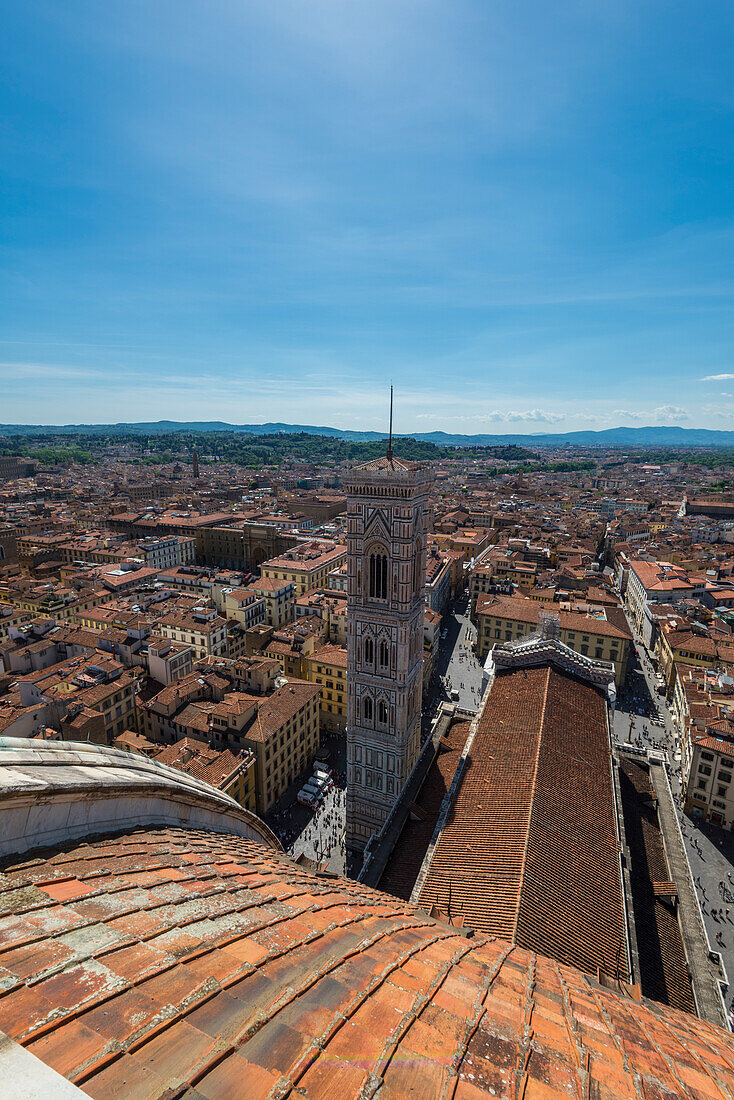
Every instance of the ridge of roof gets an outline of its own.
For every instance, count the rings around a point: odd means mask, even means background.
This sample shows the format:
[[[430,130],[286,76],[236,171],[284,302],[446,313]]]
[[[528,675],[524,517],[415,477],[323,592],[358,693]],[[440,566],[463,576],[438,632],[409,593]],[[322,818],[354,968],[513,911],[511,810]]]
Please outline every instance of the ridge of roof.
[[[530,825],[532,818],[537,786],[538,768],[542,743],[544,735],[544,726],[551,675],[551,665],[544,670],[546,674],[539,723],[539,734],[536,745],[533,774],[528,802],[527,824],[518,879],[517,904],[513,929],[513,941],[516,939],[520,912],[520,906],[530,840]]]

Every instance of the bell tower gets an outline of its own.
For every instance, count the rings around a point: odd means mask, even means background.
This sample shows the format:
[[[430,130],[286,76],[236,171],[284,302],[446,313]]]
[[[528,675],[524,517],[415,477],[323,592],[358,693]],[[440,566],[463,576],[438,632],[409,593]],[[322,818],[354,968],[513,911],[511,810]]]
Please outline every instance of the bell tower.
[[[392,447],[392,393],[391,389],[391,432],[386,455],[356,467],[347,475],[348,619],[347,846],[362,851],[371,835],[382,827],[416,760],[420,747],[427,520],[431,473],[425,466],[395,457]]]

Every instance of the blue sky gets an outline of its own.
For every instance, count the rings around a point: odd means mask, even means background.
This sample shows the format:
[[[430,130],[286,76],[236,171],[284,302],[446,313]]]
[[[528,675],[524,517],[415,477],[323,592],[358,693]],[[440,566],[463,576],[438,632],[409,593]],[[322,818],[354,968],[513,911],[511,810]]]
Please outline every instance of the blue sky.
[[[655,423],[734,428],[734,10],[732,3],[581,0],[563,3],[450,0],[90,0],[4,2],[0,50],[0,421],[45,423],[160,419],[272,420],[373,428],[384,423],[387,386],[395,383],[397,428],[407,431],[548,431]]]

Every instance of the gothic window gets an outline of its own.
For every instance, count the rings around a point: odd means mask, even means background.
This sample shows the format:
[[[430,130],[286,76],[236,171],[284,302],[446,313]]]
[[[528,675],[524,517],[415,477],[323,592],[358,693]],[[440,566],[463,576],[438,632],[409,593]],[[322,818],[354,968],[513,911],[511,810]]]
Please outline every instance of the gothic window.
[[[379,644],[379,665],[384,668],[388,666],[389,660],[389,649],[386,641],[382,640]]]
[[[373,642],[371,638],[366,638],[364,644],[364,659],[366,664],[372,664],[374,659],[374,653]]]
[[[373,708],[372,699],[369,697],[365,697],[363,700],[363,715],[365,720],[370,721],[372,720],[373,712]]]
[[[370,598],[381,599],[386,600],[388,595],[387,572],[387,554],[376,551],[369,554],[369,594]]]
[[[388,711],[386,703],[381,699],[378,703],[378,723],[381,725],[387,725],[388,719]]]
[[[417,541],[415,546],[413,568],[413,587],[416,595],[420,594],[423,584],[423,579],[421,576],[421,566],[422,558],[420,541]]]

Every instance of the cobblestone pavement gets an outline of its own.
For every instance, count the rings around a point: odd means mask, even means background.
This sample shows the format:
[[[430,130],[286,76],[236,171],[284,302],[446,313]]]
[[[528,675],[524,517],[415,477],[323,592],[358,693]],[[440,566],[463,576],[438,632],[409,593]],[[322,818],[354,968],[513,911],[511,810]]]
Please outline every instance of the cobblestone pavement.
[[[345,825],[346,747],[344,735],[323,735],[319,756],[324,758],[332,772],[334,785],[318,808],[314,811],[296,801],[298,792],[312,773],[311,768],[304,772],[284,793],[267,817],[267,822],[279,836],[286,851],[295,858],[303,853],[310,858],[328,862],[329,868],[343,875],[347,870],[345,838]]]
[[[327,860],[329,868],[340,874],[346,874],[346,849],[344,844],[346,797],[345,788],[334,786],[289,849],[289,854],[296,857],[302,853],[317,861]]]
[[[668,762],[668,773],[684,838],[685,847],[702,910],[712,949],[720,951],[729,979],[734,980],[734,838],[732,833],[705,822],[701,824],[683,813],[680,776],[680,754],[675,727],[664,696],[657,694],[656,669],[640,637],[636,634],[632,621],[628,619],[638,652],[630,666],[626,689],[620,693],[614,720],[614,731],[617,742],[630,741],[638,747],[665,751]],[[732,990],[726,998],[728,1009],[732,1003]]]
[[[430,719],[434,716],[440,702],[451,699],[451,691],[458,692],[460,699],[454,700],[461,709],[476,711],[481,698],[482,667],[472,648],[476,638],[476,630],[468,616],[468,599],[462,598],[453,602],[442,623],[442,632],[446,629],[447,635],[441,642],[441,650],[433,680],[429,708]]]

